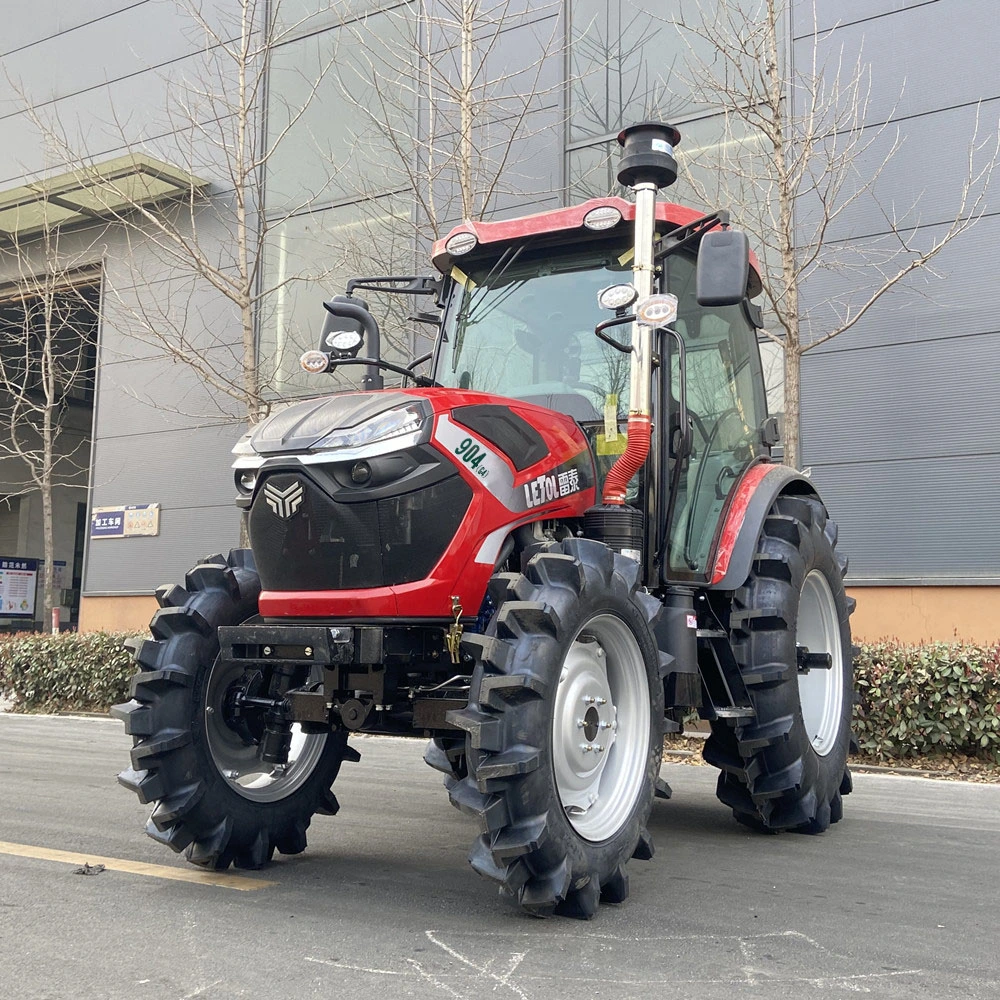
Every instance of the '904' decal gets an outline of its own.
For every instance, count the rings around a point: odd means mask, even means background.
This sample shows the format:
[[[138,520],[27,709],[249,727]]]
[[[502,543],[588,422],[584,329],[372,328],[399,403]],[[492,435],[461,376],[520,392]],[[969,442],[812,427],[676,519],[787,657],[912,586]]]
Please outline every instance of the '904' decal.
[[[478,444],[470,437],[465,437],[454,450],[471,469],[481,478],[486,479],[489,475],[489,467],[483,463],[487,457],[491,457],[484,447]]]
[[[513,471],[502,457],[443,414],[439,417],[433,433],[433,440],[447,453],[455,456],[463,466],[482,481],[482,486],[513,513],[528,511],[587,489],[594,485],[593,467],[588,451],[582,451],[578,455],[519,486],[515,486]]]

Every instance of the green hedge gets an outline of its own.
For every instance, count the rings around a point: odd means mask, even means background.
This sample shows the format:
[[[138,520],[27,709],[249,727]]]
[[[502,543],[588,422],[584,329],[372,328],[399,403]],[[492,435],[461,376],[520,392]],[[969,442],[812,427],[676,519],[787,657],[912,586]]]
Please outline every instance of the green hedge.
[[[0,637],[0,694],[13,699],[15,710],[26,712],[72,711],[106,711],[110,705],[127,700],[129,680],[135,668],[131,652],[122,645],[127,633],[66,633],[56,635],[24,633]]]
[[[1000,761],[1000,646],[942,643],[908,647],[890,639],[863,645],[856,660],[857,703],[854,714],[854,728],[863,754],[876,757],[905,758],[948,751]],[[130,652],[121,645],[127,635],[120,633],[63,634],[58,636],[24,634],[0,638],[0,693],[13,697],[17,711],[101,711],[127,698],[129,679],[134,669]]]
[[[856,661],[857,702],[854,713],[854,729],[863,754],[883,758],[903,758],[945,753],[957,753],[1000,762],[1000,645],[945,643],[910,646],[888,639],[862,645]]]

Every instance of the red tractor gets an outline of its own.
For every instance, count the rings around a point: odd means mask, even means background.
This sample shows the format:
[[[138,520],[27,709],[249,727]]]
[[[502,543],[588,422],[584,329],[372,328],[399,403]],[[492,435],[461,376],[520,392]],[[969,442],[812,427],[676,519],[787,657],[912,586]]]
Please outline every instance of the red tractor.
[[[720,769],[718,795],[739,821],[762,831],[822,832],[840,819],[851,781],[847,766],[853,685],[845,559],[836,552],[837,529],[808,478],[770,459],[778,428],[767,412],[758,345],[760,277],[744,235],[731,229],[725,212],[702,214],[656,198],[676,177],[677,129],[648,122],[623,130],[619,181],[635,191],[635,203],[612,197],[510,221],[462,224],[432,250],[439,278],[356,278],[330,303],[319,350],[303,354],[302,367],[316,374],[360,364],[363,389],[298,401],[261,422],[234,448],[237,503],[246,513],[252,549],[207,557],[178,585],[160,587],[150,638],[138,641],[131,701],[114,709],[134,739],[131,766],[118,779],[153,807],[146,832],[200,866],[258,868],[278,852],[301,853],[312,814],[338,811],[332,787],[343,762],[360,759],[347,740],[352,732],[431,737],[425,760],[443,773],[452,803],[479,823],[469,862],[533,913],[591,917],[601,901],[620,903],[628,894],[627,861],[653,855],[646,825],[655,796],[670,796],[659,774],[663,738],[695,710],[711,725],[704,758]],[[378,325],[356,290],[430,296],[441,311],[434,351],[406,368],[380,359]],[[399,376],[399,387],[383,388],[385,371]]]

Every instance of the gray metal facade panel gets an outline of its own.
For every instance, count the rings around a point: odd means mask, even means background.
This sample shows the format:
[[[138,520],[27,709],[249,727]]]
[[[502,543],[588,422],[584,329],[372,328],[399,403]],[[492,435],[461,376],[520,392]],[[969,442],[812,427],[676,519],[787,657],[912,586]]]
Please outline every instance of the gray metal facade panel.
[[[159,502],[165,509],[230,505],[235,495],[233,481],[231,449],[245,430],[244,425],[234,424],[229,426],[190,428],[111,438],[99,438],[95,443],[92,488],[93,506],[110,506]]]
[[[536,25],[561,19],[561,5],[543,0],[507,0],[501,5],[480,5],[481,12],[473,22],[473,33],[478,43],[493,36],[500,21],[500,35],[513,31],[529,29]],[[432,51],[440,57],[439,62],[456,59],[454,55],[449,54],[449,49],[456,49],[460,43],[460,30],[455,19],[454,6],[446,0],[429,0],[427,6],[430,17],[436,19],[434,35],[432,39]],[[530,65],[530,60],[524,59],[523,50],[516,62]],[[545,29],[545,38],[550,37],[552,31],[551,27]]]
[[[162,71],[149,69],[136,75],[64,97],[55,104],[42,106],[39,111],[58,128],[64,128],[71,146],[82,145],[85,135],[86,147],[80,151],[97,161],[121,155],[138,148],[157,158],[188,168],[207,179],[224,178],[223,159],[218,148],[203,134],[201,121],[191,127],[167,96],[169,88],[186,76],[195,78],[203,57],[193,56],[171,64]],[[11,186],[21,183],[23,178],[55,172],[46,142],[29,115],[13,104],[0,120],[4,141],[0,148],[0,185]],[[201,116],[210,128],[216,111]],[[44,46],[38,46],[38,58],[45,60]],[[128,144],[123,136],[123,130],[127,132]]]
[[[198,428],[220,424],[230,425],[243,419],[246,412],[240,401],[210,386],[198,371],[187,363],[163,355],[151,358],[102,364],[101,373],[101,402],[96,423],[96,436],[101,440],[173,429]],[[240,376],[240,360],[232,348],[215,348],[198,352],[198,362],[217,375],[227,375],[238,384]]]
[[[8,77],[37,105],[94,90],[111,83],[144,75],[194,53],[205,46],[205,34],[199,27],[196,18],[186,14],[181,6],[170,3],[146,3],[122,8],[111,17],[90,21],[70,31],[50,34],[38,44],[5,56],[4,63]],[[0,97],[0,115],[21,109],[19,94],[6,89]],[[211,24],[220,8],[209,4],[198,7]]]
[[[865,129],[856,154],[852,159],[853,176],[846,184],[843,196],[854,198],[827,226],[827,242],[852,241],[887,232],[887,218],[895,221],[898,229],[904,232],[910,227],[952,222],[961,211],[963,184],[970,178],[969,158],[972,147],[984,147],[974,154],[973,174],[987,166],[996,150],[994,136],[1000,111],[1000,97],[992,97],[981,104],[925,113],[916,119]],[[796,202],[797,231],[803,241],[807,240],[821,219],[817,200],[806,194]],[[1000,184],[987,185],[978,210],[987,213],[1000,211]]]
[[[101,364],[115,364],[157,356],[168,358],[169,351],[166,341],[175,347],[183,336],[183,344],[194,352],[221,347],[235,348],[241,341],[241,324],[236,306],[203,279],[191,274],[175,273],[174,277],[141,286],[118,286],[111,274],[106,282],[101,320]]]
[[[830,465],[814,469],[813,478],[841,532],[838,547],[850,557],[848,583],[870,581],[971,583],[1000,581],[1000,505],[995,501],[1000,492],[1000,454],[969,459],[961,456],[886,462]]]
[[[33,0],[32,3],[12,3],[5,6],[3,40],[0,46],[0,56],[18,49],[43,42],[57,33],[70,33],[88,23],[135,5],[135,0],[89,0],[85,3],[67,3],[63,0]]]
[[[881,459],[916,460],[928,456],[946,456],[958,453],[967,456],[1000,455],[1000,382],[996,375],[996,360],[1000,355],[1000,332],[973,336],[811,356],[806,354],[803,363],[802,455],[804,464],[815,467],[849,461],[860,464]],[[977,480],[979,458],[968,457],[968,476]]]
[[[92,540],[88,545],[84,584],[85,592],[150,592],[158,583],[179,579],[194,560],[210,550],[223,550],[238,543],[239,516],[232,501],[235,494],[231,468],[231,448],[244,430],[242,424],[225,427],[193,428],[97,440],[94,450],[91,506],[110,506],[159,502],[161,506],[160,535],[149,539]]]
[[[963,336],[1000,330],[1000,284],[997,280],[996,246],[1000,236],[1000,215],[981,219],[971,230],[945,248],[933,261],[933,272],[914,272],[888,294],[853,328],[816,349],[817,354],[905,342]],[[856,308],[865,302],[882,279],[872,263],[862,266],[818,272],[801,288],[803,314],[807,314],[812,338],[835,328],[847,302]],[[913,244],[922,249],[943,235],[947,227],[926,227],[915,234]],[[878,242],[860,242],[859,247],[877,250]]]
[[[864,122],[885,121],[891,114],[896,120],[956,105],[974,103],[997,92],[997,53],[1000,46],[1000,21],[994,0],[964,0],[961,4],[941,2],[909,7],[889,16],[850,23],[827,34],[820,41],[821,62],[825,64],[830,86],[843,48],[842,73],[848,73],[859,53],[871,74],[871,91]],[[793,42],[794,63],[807,66],[812,62],[813,39],[807,37]]]
[[[879,18],[908,8],[921,6],[927,3],[936,3],[940,0],[792,0],[792,30],[794,39],[811,34],[816,30],[823,32],[842,25]]]
[[[110,539],[89,540],[84,594],[149,594],[162,583],[183,583],[185,573],[203,557],[216,552],[226,553],[239,544],[239,513],[234,506],[182,509],[168,509],[161,512],[161,535],[148,538]]]
[[[135,225],[126,231],[118,228],[109,232],[105,266],[112,288],[142,287],[168,279],[183,280],[196,272],[196,260],[188,251],[179,249],[176,241],[172,244],[159,234],[142,227],[137,220]],[[199,197],[193,206],[180,204],[161,207],[160,212],[170,212],[171,227],[180,237],[193,243],[210,268],[228,275],[236,273],[238,252],[232,213],[235,197],[231,190],[217,192],[213,186],[210,194]]]
[[[553,136],[559,134],[563,114],[559,108],[549,108],[531,112],[525,116],[518,136],[498,150],[503,154],[506,161],[486,214],[486,218],[504,218],[544,211],[561,205],[563,156],[561,143],[553,142]],[[444,233],[462,221],[461,200],[454,178],[446,175],[434,182],[434,197]],[[479,134],[496,143],[503,134],[496,126],[479,129]],[[495,174],[487,171],[483,174],[492,180]]]

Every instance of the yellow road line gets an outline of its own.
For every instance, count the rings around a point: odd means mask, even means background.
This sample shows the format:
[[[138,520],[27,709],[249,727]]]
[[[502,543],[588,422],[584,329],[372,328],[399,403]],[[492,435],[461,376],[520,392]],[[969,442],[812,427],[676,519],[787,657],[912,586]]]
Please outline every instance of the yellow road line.
[[[95,855],[85,852],[70,852],[36,846],[0,841],[0,854],[4,854],[83,866],[84,862],[91,864],[103,864],[107,870],[120,871],[133,874],[247,891],[273,886],[276,882],[224,873],[201,871],[191,868],[174,867]]]

